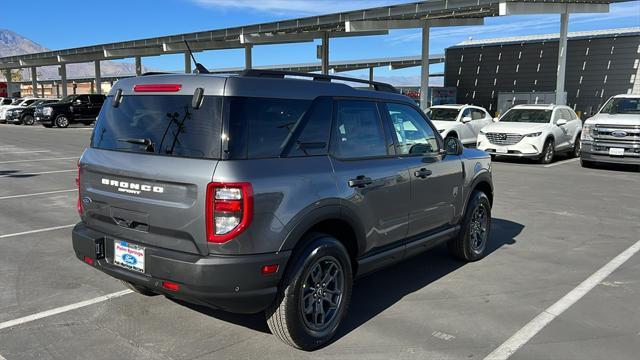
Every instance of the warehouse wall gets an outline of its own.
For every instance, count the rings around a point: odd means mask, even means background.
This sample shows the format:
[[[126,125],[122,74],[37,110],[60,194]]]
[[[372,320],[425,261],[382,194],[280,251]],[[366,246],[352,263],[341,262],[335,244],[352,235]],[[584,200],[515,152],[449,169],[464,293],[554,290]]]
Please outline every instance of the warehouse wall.
[[[498,92],[513,92],[554,91],[556,81],[558,40],[531,42],[461,46],[457,46],[446,49],[445,74],[445,86],[457,87],[457,102],[483,106],[492,113],[496,111]],[[629,35],[570,39],[568,43],[566,81],[567,100],[570,106],[586,115],[593,113],[611,96],[622,93],[631,93],[635,83],[637,90],[640,80],[637,75],[640,59],[640,34]]]

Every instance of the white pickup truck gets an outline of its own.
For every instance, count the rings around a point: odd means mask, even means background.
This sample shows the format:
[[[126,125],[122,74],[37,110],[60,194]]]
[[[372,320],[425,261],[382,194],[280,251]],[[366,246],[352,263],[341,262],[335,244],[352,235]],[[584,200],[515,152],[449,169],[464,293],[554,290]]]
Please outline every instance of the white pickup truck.
[[[580,156],[582,167],[589,167],[597,163],[640,164],[640,95],[616,95],[608,100],[598,113],[585,121],[581,138],[582,145]]]

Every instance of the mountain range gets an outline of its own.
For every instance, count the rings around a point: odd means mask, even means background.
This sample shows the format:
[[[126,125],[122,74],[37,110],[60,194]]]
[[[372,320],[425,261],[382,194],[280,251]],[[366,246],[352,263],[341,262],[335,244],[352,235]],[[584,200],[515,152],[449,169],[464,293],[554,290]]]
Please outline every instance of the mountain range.
[[[6,30],[0,29],[0,58],[10,56],[50,51],[51,50],[25,37],[10,30]],[[130,74],[135,74],[135,65],[132,63],[108,61],[101,61],[101,72],[102,76],[108,76]],[[67,64],[67,78],[94,77],[94,63]],[[59,78],[57,66],[45,66],[37,68],[38,79],[42,80]],[[23,81],[31,78],[30,69],[26,68],[21,71]],[[148,71],[143,66],[143,72]],[[0,78],[4,80],[3,73]]]

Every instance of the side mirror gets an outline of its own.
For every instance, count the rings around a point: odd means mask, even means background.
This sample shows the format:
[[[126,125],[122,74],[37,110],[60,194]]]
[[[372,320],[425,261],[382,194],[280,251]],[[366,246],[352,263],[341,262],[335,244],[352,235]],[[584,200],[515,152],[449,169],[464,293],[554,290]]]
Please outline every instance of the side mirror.
[[[451,137],[449,137],[444,140],[445,154],[447,155],[451,155],[458,156],[462,154],[464,149],[464,147],[462,143],[459,139]]]
[[[556,125],[558,126],[562,126],[567,124],[567,120],[563,119],[559,119],[558,121],[557,119]]]

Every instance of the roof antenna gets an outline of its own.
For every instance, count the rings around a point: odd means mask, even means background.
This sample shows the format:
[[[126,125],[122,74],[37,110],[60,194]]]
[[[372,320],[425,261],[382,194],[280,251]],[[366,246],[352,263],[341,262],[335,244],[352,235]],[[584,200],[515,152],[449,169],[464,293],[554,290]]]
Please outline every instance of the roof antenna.
[[[209,74],[210,72],[201,64],[197,62],[186,40],[184,40],[184,42],[190,55],[190,56],[195,64],[196,68],[195,73],[198,74]]]

